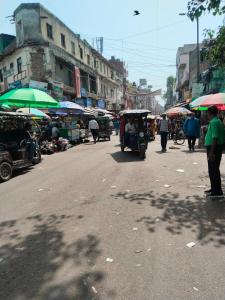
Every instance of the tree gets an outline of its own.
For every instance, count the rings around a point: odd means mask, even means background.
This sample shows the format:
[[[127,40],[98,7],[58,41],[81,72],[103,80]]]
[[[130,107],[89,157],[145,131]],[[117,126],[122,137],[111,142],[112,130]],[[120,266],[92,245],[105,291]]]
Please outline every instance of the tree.
[[[223,0],[189,0],[188,3],[188,14],[192,21],[197,17],[199,17],[205,12],[212,12],[214,16],[215,15],[220,15],[225,13],[225,4]]]
[[[205,43],[206,45],[206,58],[209,60],[212,65],[216,65],[221,67],[225,67],[225,26],[221,26],[219,29],[217,36],[214,39],[212,31],[208,30],[205,31],[206,39]]]

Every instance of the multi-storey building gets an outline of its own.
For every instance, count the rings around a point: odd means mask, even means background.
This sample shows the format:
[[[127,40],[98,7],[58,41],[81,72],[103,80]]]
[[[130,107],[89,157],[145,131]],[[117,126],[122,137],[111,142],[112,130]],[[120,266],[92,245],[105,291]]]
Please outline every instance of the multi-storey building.
[[[16,29],[16,37],[8,36],[4,35],[0,36],[0,92],[12,87],[31,86],[47,90],[56,98],[69,100],[73,99],[85,106],[97,106],[110,108],[114,102],[117,103],[117,90],[122,88],[116,77],[117,71],[113,67],[110,62],[94,49],[90,45],[87,41],[81,39],[79,35],[70,30],[62,21],[41,5],[36,3],[30,4],[26,3],[20,5],[14,12],[14,17]]]

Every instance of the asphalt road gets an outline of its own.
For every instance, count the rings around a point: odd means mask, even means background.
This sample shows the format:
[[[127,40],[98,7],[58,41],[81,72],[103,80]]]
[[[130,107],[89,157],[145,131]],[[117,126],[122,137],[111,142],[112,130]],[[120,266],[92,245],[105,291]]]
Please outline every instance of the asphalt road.
[[[0,300],[87,300],[91,299],[112,300],[157,300],[196,299],[225,300],[225,204],[206,201],[203,195],[204,187],[208,185],[206,159],[204,151],[189,154],[184,146],[161,154],[158,141],[150,143],[146,160],[142,161],[131,153],[121,153],[116,136],[109,142],[79,145],[66,152],[44,157],[43,162],[24,174],[19,174],[10,181],[0,185]],[[222,164],[222,174],[225,175],[225,158]],[[190,248],[185,245],[194,241],[194,247]]]

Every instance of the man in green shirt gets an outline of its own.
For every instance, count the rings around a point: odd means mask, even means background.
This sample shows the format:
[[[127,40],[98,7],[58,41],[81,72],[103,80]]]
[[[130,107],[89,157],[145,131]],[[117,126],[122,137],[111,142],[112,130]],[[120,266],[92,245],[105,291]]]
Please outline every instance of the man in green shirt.
[[[216,106],[211,106],[208,110],[209,125],[205,139],[205,145],[207,148],[208,168],[209,176],[211,184],[211,189],[205,192],[208,197],[213,200],[218,200],[223,197],[223,193],[221,185],[220,165],[222,157],[223,146],[225,142],[225,129],[223,124],[217,116],[218,114],[218,110]]]

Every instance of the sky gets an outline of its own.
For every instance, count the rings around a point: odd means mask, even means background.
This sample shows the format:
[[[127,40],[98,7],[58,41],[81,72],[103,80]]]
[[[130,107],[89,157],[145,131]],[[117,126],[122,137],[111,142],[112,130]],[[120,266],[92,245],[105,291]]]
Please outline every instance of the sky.
[[[129,80],[134,81],[138,83],[139,78],[146,78],[149,85],[153,85],[153,89],[166,89],[166,80],[168,76],[176,74],[176,49],[184,44],[196,42],[196,22],[192,22],[185,16],[179,16],[179,13],[183,13],[187,12],[187,0],[93,0],[40,0],[39,2],[51,11],[75,32],[81,34],[81,37],[87,40],[92,44],[96,37],[104,37],[104,48],[103,55],[108,58],[115,56],[123,60],[128,68]],[[30,3],[39,1],[0,0],[0,33],[15,34],[15,28],[6,17],[12,14],[15,8],[22,3]],[[223,23],[223,17],[219,16],[213,16],[208,14],[201,17],[200,22],[200,29],[201,39],[203,39],[203,31],[205,28],[216,29]],[[133,16],[133,10],[140,10],[140,16]]]

